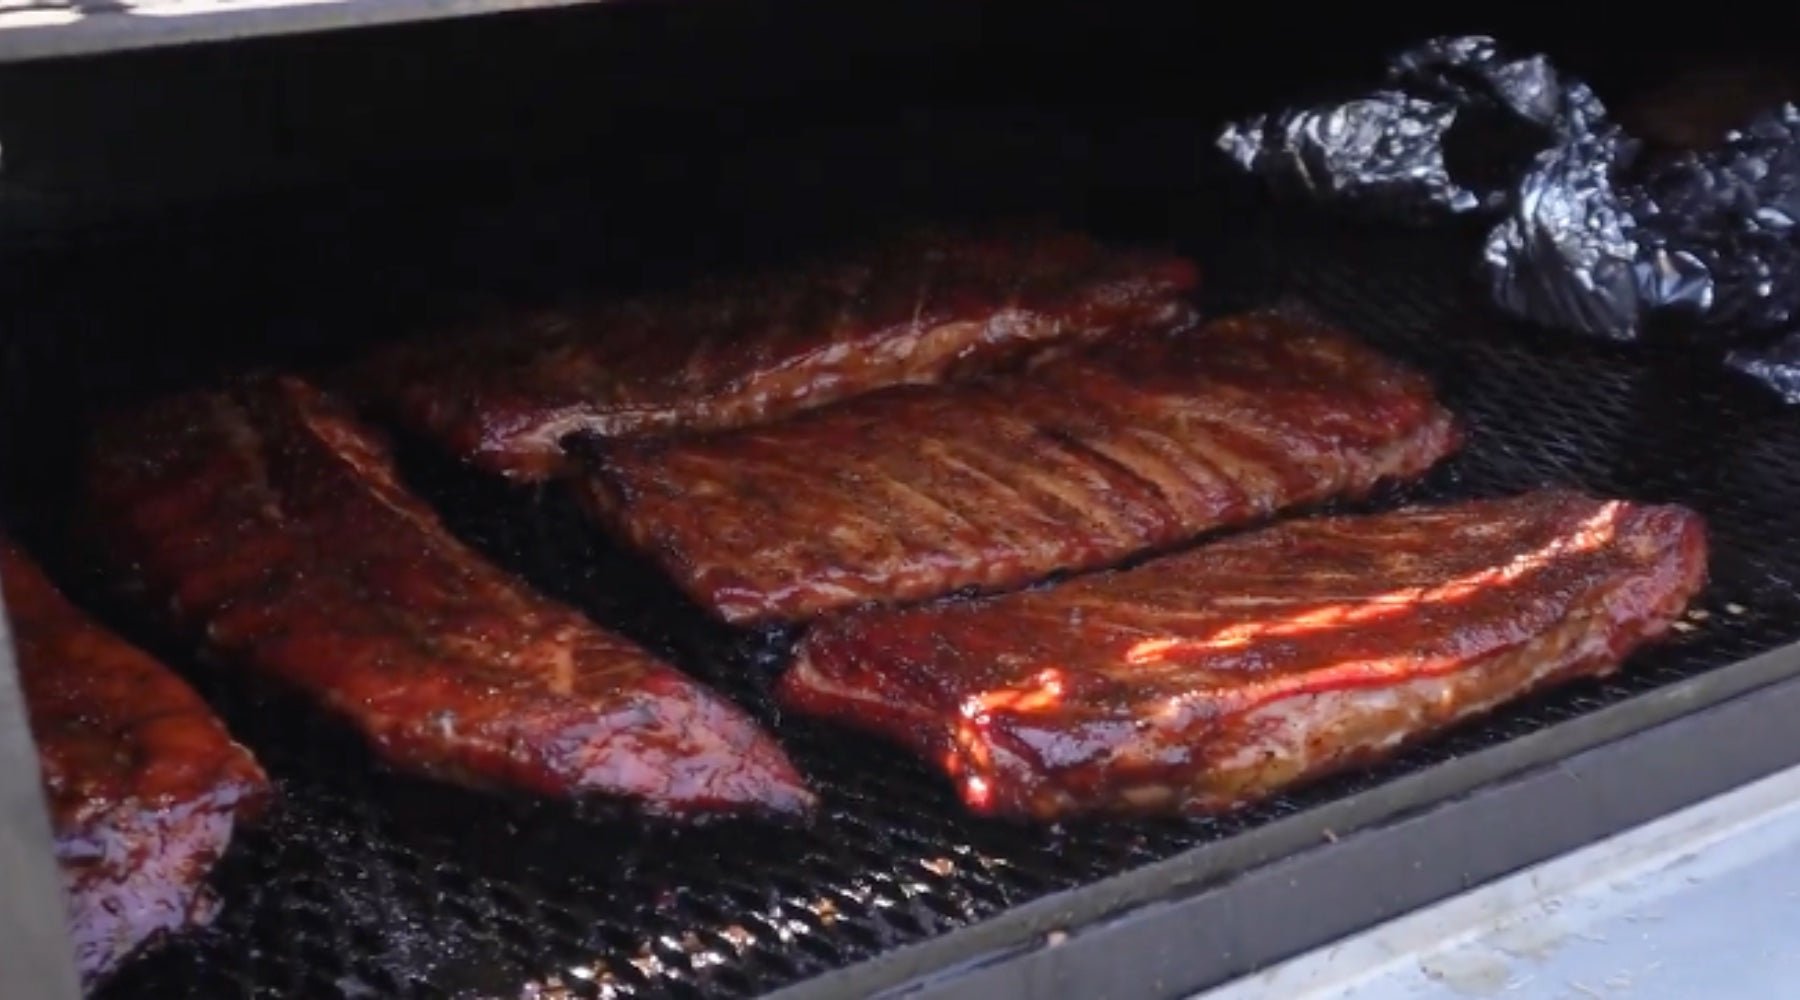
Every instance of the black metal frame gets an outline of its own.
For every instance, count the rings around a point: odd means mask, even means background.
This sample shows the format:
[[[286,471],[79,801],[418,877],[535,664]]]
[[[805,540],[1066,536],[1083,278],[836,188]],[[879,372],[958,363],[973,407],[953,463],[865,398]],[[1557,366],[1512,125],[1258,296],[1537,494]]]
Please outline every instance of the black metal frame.
[[[1123,875],[1029,903],[995,918],[777,992],[779,1000],[898,996],[969,1000],[1032,996],[1186,997],[1546,859],[1560,855],[1800,762],[1800,742],[1792,738],[1789,722],[1800,710],[1800,642],[1397,779],[1375,793],[1339,800]]]

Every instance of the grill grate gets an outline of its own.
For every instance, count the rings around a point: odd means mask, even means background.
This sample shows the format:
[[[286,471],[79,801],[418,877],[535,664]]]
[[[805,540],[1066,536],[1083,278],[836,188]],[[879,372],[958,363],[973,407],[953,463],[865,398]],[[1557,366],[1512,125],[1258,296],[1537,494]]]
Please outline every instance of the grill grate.
[[[129,966],[104,996],[745,996],[764,992],[1260,825],[1416,770],[1800,639],[1800,416],[1781,413],[1702,364],[1564,340],[1506,325],[1473,307],[1462,282],[1467,248],[1411,234],[1329,232],[1288,221],[1224,226],[1189,248],[1207,264],[1214,310],[1298,297],[1429,372],[1473,431],[1467,451],[1406,497],[1448,499],[1561,483],[1626,497],[1687,502],[1709,518],[1715,543],[1714,581],[1691,628],[1635,660],[1624,675],[1525,702],[1367,772],[1341,777],[1227,818],[1074,824],[1045,830],[967,819],[946,783],[906,756],[856,736],[777,716],[764,693],[793,636],[735,633],[709,622],[633,559],[606,546],[556,491],[525,494],[409,454],[410,473],[464,535],[541,586],[666,652],[767,718],[825,797],[821,819],[804,829],[735,822],[688,830],[631,820],[594,805],[566,806],[476,795],[395,776],[374,768],[354,738],[304,709],[200,671],[195,678],[280,782],[284,803],[266,825],[243,835],[215,878],[227,906],[214,927]]]

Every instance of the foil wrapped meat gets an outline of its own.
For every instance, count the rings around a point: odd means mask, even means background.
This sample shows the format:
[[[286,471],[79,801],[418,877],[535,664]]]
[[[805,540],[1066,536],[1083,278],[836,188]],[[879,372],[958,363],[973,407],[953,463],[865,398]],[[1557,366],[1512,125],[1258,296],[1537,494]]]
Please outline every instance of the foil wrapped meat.
[[[1618,120],[1587,85],[1557,70],[1542,55],[1511,56],[1489,37],[1433,38],[1394,57],[1380,85],[1344,100],[1255,116],[1226,126],[1217,145],[1237,166],[1282,194],[1414,225],[1476,215],[1491,224],[1474,267],[1497,305],[1512,315],[1544,325],[1626,343],[1669,330],[1725,358],[1725,364],[1800,404],[1800,117],[1791,76],[1742,74],[1732,85],[1675,86]],[[1742,114],[1750,116],[1731,129],[1719,123]]]

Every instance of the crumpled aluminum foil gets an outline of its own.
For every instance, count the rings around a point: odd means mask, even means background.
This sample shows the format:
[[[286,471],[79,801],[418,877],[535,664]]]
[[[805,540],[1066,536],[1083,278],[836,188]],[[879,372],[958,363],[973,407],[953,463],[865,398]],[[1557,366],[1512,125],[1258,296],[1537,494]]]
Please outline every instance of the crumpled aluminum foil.
[[[1760,382],[1774,392],[1786,403],[1800,405],[1800,333],[1794,333],[1767,347],[1735,350],[1726,355],[1726,365]]]
[[[1490,37],[1434,38],[1398,55],[1390,63],[1385,86],[1370,93],[1337,102],[1255,116],[1227,126],[1217,141],[1220,148],[1242,168],[1266,179],[1278,190],[1420,223],[1451,214],[1499,210],[1510,200],[1512,184],[1538,151],[1582,129],[1589,120],[1605,115],[1599,101],[1584,84],[1564,80],[1542,56],[1507,60]]]
[[[1495,220],[1475,267],[1499,307],[1526,320],[1617,341],[1638,341],[1649,330],[1677,329],[1730,353],[1726,364],[1800,403],[1800,120],[1792,104],[1768,110],[1711,149],[1664,152],[1627,135],[1587,85],[1559,73],[1543,56],[1510,57],[1489,37],[1431,39],[1394,57],[1379,88],[1340,101],[1255,116],[1224,128],[1217,145],[1239,168],[1263,179],[1277,193],[1416,225],[1467,214]]]

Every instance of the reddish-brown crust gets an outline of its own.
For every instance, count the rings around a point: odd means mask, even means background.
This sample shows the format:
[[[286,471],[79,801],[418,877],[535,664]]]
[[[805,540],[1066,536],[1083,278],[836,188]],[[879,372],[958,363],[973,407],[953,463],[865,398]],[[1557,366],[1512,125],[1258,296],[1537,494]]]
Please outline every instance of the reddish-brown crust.
[[[1550,492],[1371,516],[1307,519],[1264,529],[1124,570],[996,598],[857,613],[813,628],[779,690],[786,707],[882,733],[948,771],[975,812],[1047,819],[1080,812],[1205,812],[1232,807],[1361,760],[1535,689],[1613,670],[1630,651],[1663,632],[1704,583],[1706,551],[1703,523],[1690,511]]]
[[[252,814],[268,795],[268,782],[249,752],[234,742],[204,701],[171,671],[73,607],[23,553],[0,538],[0,570],[29,720],[36,742],[69,902],[71,939],[82,979],[91,986],[137,949],[161,935],[209,921],[214,907],[203,880],[229,843],[235,824]]]
[[[400,484],[383,441],[314,388],[294,378],[243,381],[227,391],[175,397],[105,426],[90,457],[88,484],[98,540],[143,593],[162,601],[224,657],[292,684],[354,724],[386,759],[403,768],[477,784],[509,785],[549,795],[610,794],[635,800],[651,811],[682,814],[750,808],[798,812],[813,800],[780,748],[743,712],[634,644],[532,591],[455,539],[431,510]]]
[[[1180,326],[1195,318],[1187,297],[1199,283],[1191,262],[1163,255],[1108,250],[1079,235],[1033,229],[978,234],[923,228],[778,271],[712,282],[654,298],[600,303],[490,321],[462,334],[426,338],[381,352],[352,375],[359,393],[405,424],[479,466],[520,479],[543,479],[565,468],[564,440],[574,434],[622,436],[744,427],[896,384],[929,383],[997,365],[1055,345],[1092,340],[1117,330]]]
[[[1061,570],[1094,568],[1292,506],[1366,492],[1385,479],[1418,476],[1458,445],[1458,429],[1425,380],[1332,329],[1273,311],[1216,320],[1193,332],[1132,336],[1039,364],[1028,372],[946,386],[893,389],[760,428],[694,438],[617,442],[601,451],[584,493],[601,518],[658,562],[694,599],[733,623],[798,620],[865,602],[918,600],[972,585],[1003,590]]]

